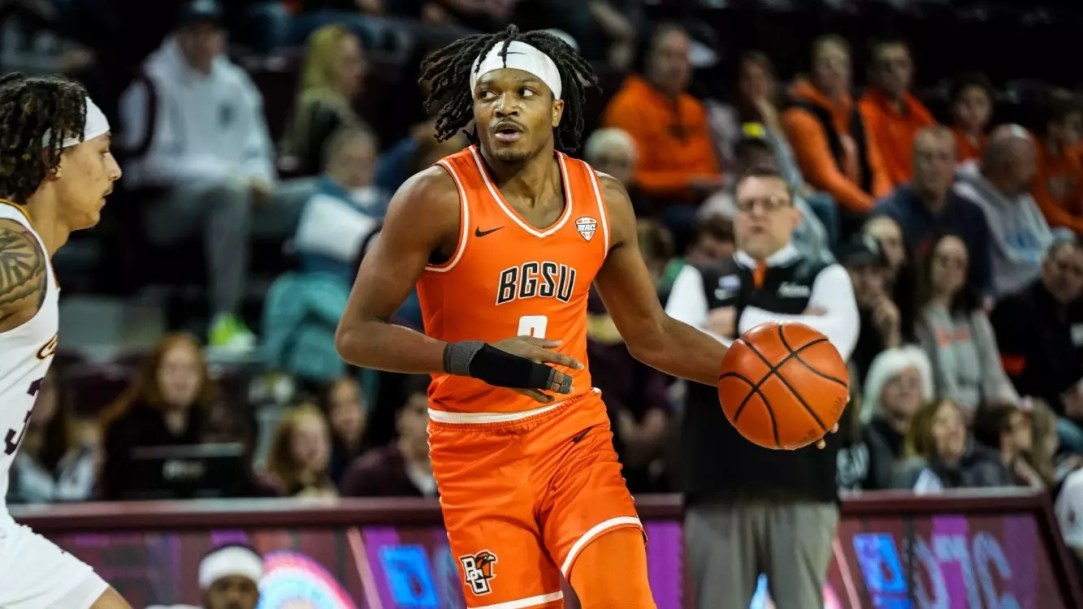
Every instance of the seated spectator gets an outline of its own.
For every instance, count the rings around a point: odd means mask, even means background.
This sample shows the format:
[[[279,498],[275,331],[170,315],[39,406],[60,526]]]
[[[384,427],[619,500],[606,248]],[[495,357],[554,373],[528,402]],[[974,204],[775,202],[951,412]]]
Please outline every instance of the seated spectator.
[[[722,187],[723,179],[714,151],[704,105],[685,91],[691,78],[690,41],[686,31],[674,25],[665,25],[657,28],[645,42],[645,47],[635,69],[609,103],[602,118],[603,125],[622,129],[635,139],[638,155],[634,180],[641,194],[658,204],[669,228],[675,232],[679,244],[691,228],[696,206],[704,196]]]
[[[1032,432],[1032,449],[1028,456],[1028,461],[1040,475],[1054,496],[1058,493],[1060,485],[1069,474],[1083,465],[1083,456],[1078,453],[1064,450],[1060,443],[1058,427],[1060,420],[1051,407],[1039,398],[1024,397],[1020,403],[1020,408],[1030,416]]]
[[[883,163],[884,172],[893,189],[911,182],[913,170],[913,143],[917,132],[936,123],[930,112],[911,92],[914,68],[909,46],[903,39],[889,37],[876,40],[871,44],[871,62],[869,70],[870,86],[858,103],[868,134],[871,145],[875,146]]]
[[[884,350],[900,347],[903,341],[899,307],[895,305],[888,290],[888,270],[889,264],[881,246],[877,240],[866,235],[856,234],[842,254],[840,262],[847,270],[852,284],[860,318],[860,331],[851,361],[860,379],[865,377],[873,360]]]
[[[15,457],[10,476],[8,494],[8,503],[40,503],[82,501],[90,499],[95,488],[97,452],[92,432],[83,428],[74,417],[70,395],[59,378],[59,368],[54,364],[43,379],[34,406],[32,416],[22,435],[21,448]]]
[[[142,364],[131,384],[102,415],[105,459],[102,482],[102,494],[105,499],[116,500],[141,489],[136,488],[137,481],[130,479],[132,468],[132,448],[199,444],[203,442],[207,411],[219,397],[219,388],[211,378],[198,341],[188,334],[169,334],[161,340]]]
[[[307,273],[328,272],[351,284],[362,245],[381,222],[390,199],[389,194],[371,184],[376,160],[376,143],[371,133],[361,128],[347,127],[335,133],[328,142],[323,173],[318,189],[305,203],[297,226],[293,244],[301,263],[301,271]]]
[[[430,378],[418,375],[406,380],[405,402],[399,406],[396,418],[396,438],[387,447],[375,448],[353,462],[350,466],[340,486],[342,495],[349,497],[388,497],[407,496],[434,497],[438,492],[432,472],[428,449],[428,403],[427,392]]]
[[[586,141],[584,148],[584,160],[598,171],[609,175],[619,180],[628,192],[634,203],[636,198],[633,193],[635,189],[634,178],[638,154],[635,142],[629,134],[620,128],[610,127],[595,130]]]
[[[984,446],[997,452],[1005,468],[1012,476],[1015,484],[1043,490],[1046,486],[1046,482],[1028,460],[1028,456],[1033,454],[1033,433],[1030,420],[1017,405],[1009,403],[986,403],[977,409],[972,426],[975,440]]]
[[[708,101],[707,104],[716,152],[724,167],[730,168],[736,161],[738,143],[747,135],[744,126],[751,123],[762,125],[765,130],[763,137],[769,141],[771,149],[775,155],[778,168],[795,190],[803,192],[806,188],[791,147],[786,139],[780,120],[779,106],[784,100],[780,92],[774,67],[769,57],[760,51],[751,51],[743,54],[738,62],[738,73],[735,99],[732,104],[724,104]],[[739,170],[727,170],[727,176],[740,175]]]
[[[1001,364],[995,336],[975,288],[967,282],[968,253],[962,240],[952,235],[945,235],[935,243],[929,256],[923,259],[918,288],[919,317],[917,330],[921,343],[932,362],[938,395],[951,400],[966,413],[968,421],[979,404],[989,401],[1018,402],[1018,397]]]
[[[286,414],[275,430],[267,457],[265,483],[281,497],[333,497],[339,495],[329,476],[330,454],[330,435],[327,422],[319,408],[311,404],[304,404],[294,408]]]
[[[363,443],[367,424],[367,408],[360,384],[355,376],[343,376],[330,383],[320,396],[320,407],[329,424],[331,439],[331,452],[329,474],[336,486],[340,484],[348,466],[364,452],[365,447]]]
[[[1061,416],[1065,416],[1065,407],[1060,396],[1083,378],[1083,242],[1073,239],[1056,242],[1048,251],[1043,262],[1041,276],[1019,291],[1007,295],[998,301],[990,316],[1004,368],[1020,394],[1039,397],[1047,403]],[[1070,446],[1074,450],[1083,451],[1082,444]],[[1079,432],[1078,440],[1083,441],[1083,432]]]
[[[720,215],[711,215],[697,219],[687,247],[683,256],[673,257],[666,266],[658,284],[659,294],[668,295],[676,278],[686,264],[705,266],[715,264],[732,256],[736,250],[733,222]]]
[[[999,487],[1012,485],[1012,478],[996,453],[975,443],[967,430],[962,409],[950,399],[942,399],[925,404],[915,415],[906,438],[905,453],[907,457],[894,472],[892,488],[911,489],[918,493],[935,492],[955,488]]]
[[[289,168],[302,175],[316,175],[324,166],[324,154],[333,135],[344,127],[365,128],[364,123],[353,108],[354,101],[361,95],[367,67],[360,40],[344,26],[335,24],[325,26],[314,32],[308,38],[297,97],[280,150]]]
[[[263,311],[262,348],[268,363],[306,382],[319,384],[328,383],[346,373],[346,366],[334,348],[334,335],[349,294],[365,245],[370,244],[378,232],[388,201],[386,194],[370,185],[376,155],[374,142],[369,132],[354,128],[345,128],[333,136],[328,147],[327,167],[318,189],[306,202],[297,227],[293,246],[300,264],[299,272],[288,272],[276,278],[267,295]]]
[[[834,258],[831,252],[830,232],[801,191],[802,183],[798,177],[798,182],[788,184],[792,190],[795,206],[801,213],[801,221],[794,235],[793,243],[804,256],[831,262]],[[771,137],[762,124],[748,123],[743,126],[743,134],[735,148],[735,161],[730,176],[739,176],[749,170],[768,167],[777,169],[785,176],[778,166],[778,157],[772,145],[782,140],[778,137]],[[736,179],[731,177],[724,188],[710,196],[699,208],[698,217],[702,218],[711,215],[720,215],[733,222],[738,210],[735,201]]]
[[[922,350],[914,346],[886,349],[874,359],[864,383],[861,405],[862,435],[869,452],[868,476],[859,487],[865,490],[887,489],[891,487],[893,473],[905,457],[904,446],[914,418],[922,405],[933,399],[934,387],[930,362]]]
[[[937,235],[947,233],[960,235],[973,255],[970,267],[970,280],[983,291],[991,290],[991,272],[989,254],[989,229],[983,212],[977,205],[955,193],[952,188],[956,163],[954,144],[951,132],[943,126],[931,126],[919,131],[913,142],[913,178],[910,184],[901,186],[877,204],[876,213],[892,217],[901,227],[906,244],[919,260],[925,257]]]
[[[1037,172],[1031,189],[1031,193],[1051,227],[1063,227],[1083,236],[1083,162],[1079,150],[1083,128],[1083,106],[1070,92],[1051,93],[1051,98],[1046,104],[1042,138],[1038,146]]]
[[[849,45],[841,37],[831,35],[818,38],[813,44],[811,56],[811,73],[808,79],[799,79],[788,93],[793,105],[783,113],[782,124],[789,142],[793,147],[802,175],[811,186],[830,194],[841,208],[848,212],[842,237],[847,237],[862,216],[872,210],[875,200],[885,195],[890,188],[878,151],[869,138],[867,128],[850,95],[851,79],[851,61]]]
[[[270,205],[277,178],[260,93],[243,69],[229,61],[224,52],[226,34],[221,25],[222,11],[217,2],[207,1],[188,3],[181,12],[177,30],[144,62],[144,79],[137,79],[120,99],[121,145],[133,155],[125,167],[127,186],[161,191],[145,204],[146,237],[153,243],[166,246],[201,235],[207,254],[212,318],[208,335],[212,346],[250,348],[255,339],[238,315],[246,280],[253,204]]]
[[[1029,191],[1036,172],[1036,150],[1032,137],[1022,128],[1014,124],[996,128],[988,139],[980,162],[966,164],[959,169],[954,190],[956,194],[976,204],[984,212],[990,231],[991,266],[993,291],[997,296],[1020,290],[1038,276],[1042,255],[1054,239],[1052,233]]]
[[[985,131],[993,115],[995,92],[991,83],[984,74],[973,72],[961,74],[955,78],[949,94],[952,125],[951,129],[955,138],[957,162],[961,164],[982,159],[986,138]]]
[[[898,222],[887,216],[873,216],[867,220],[860,230],[862,235],[875,238],[887,260],[886,289],[899,312],[902,343],[917,343],[913,328],[916,318],[914,295],[916,284],[916,274],[913,254],[909,250],[903,236],[902,229]]]

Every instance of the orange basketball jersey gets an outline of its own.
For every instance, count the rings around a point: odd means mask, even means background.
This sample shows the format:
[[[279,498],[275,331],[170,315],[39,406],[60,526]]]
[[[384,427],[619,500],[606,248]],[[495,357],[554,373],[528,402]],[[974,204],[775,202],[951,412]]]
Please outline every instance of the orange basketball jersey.
[[[533,227],[506,201],[488,173],[476,145],[437,162],[454,180],[460,199],[460,237],[454,253],[445,264],[427,266],[417,285],[426,334],[445,341],[477,340],[492,342],[522,334],[563,341],[556,349],[586,364],[586,307],[590,287],[609,250],[609,227],[597,174],[588,164],[556,152],[565,198],[564,211],[550,227]],[[432,409],[460,413],[514,413],[539,408],[542,404],[508,389],[494,387],[473,378],[436,374],[428,392]],[[573,392],[564,399],[593,391],[587,368],[573,372]]]

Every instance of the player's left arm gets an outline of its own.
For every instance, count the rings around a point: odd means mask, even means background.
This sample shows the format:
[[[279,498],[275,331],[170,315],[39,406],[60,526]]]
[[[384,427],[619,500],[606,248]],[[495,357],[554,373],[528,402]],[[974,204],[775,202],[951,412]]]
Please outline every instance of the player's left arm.
[[[634,212],[625,188],[614,178],[600,173],[600,181],[610,223],[611,245],[607,257],[595,280],[595,285],[630,352],[636,359],[663,372],[709,385],[715,385],[721,370],[721,362],[727,348],[716,339],[693,327],[669,317],[664,311],[639,249]]]

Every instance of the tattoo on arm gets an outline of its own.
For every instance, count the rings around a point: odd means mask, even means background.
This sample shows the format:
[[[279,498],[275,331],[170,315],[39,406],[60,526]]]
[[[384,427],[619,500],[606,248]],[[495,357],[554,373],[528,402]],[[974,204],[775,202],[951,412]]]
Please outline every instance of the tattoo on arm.
[[[0,225],[0,317],[6,308],[18,304],[36,294],[42,299],[45,293],[46,271],[46,257],[34,235],[27,229],[20,226]]]

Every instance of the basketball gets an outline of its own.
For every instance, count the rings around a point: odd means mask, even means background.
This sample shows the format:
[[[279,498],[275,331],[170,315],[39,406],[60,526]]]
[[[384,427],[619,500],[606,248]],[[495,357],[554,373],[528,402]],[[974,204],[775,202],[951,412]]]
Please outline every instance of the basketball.
[[[724,357],[718,384],[719,398],[727,419],[746,439],[764,448],[790,450],[804,447],[823,438],[841,417],[849,397],[849,374],[841,355],[823,334],[806,325],[794,322],[769,322],[754,327],[735,340]]]

